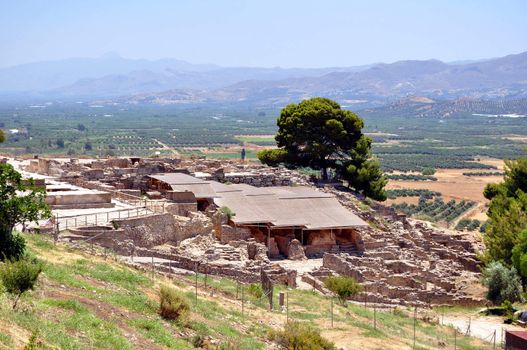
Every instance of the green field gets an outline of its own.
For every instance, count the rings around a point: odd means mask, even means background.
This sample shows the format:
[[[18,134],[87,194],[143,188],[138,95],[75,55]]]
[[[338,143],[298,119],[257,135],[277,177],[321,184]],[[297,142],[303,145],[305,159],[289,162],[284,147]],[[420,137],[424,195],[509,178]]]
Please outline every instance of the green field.
[[[82,156],[132,155],[141,156],[199,153],[186,151],[183,147],[205,147],[216,149],[229,145],[249,143],[270,147],[276,143],[270,135],[276,134],[276,120],[279,110],[268,110],[263,116],[258,109],[233,105],[219,106],[148,106],[112,105],[96,107],[87,104],[57,103],[43,108],[33,108],[27,105],[0,106],[0,127],[6,130],[17,129],[20,133],[8,135],[8,139],[0,149],[1,153],[28,156],[36,154]],[[478,162],[479,157],[512,158],[521,155],[527,144],[517,137],[509,138],[510,135],[527,136],[527,118],[493,118],[463,114],[446,118],[387,115],[378,110],[357,112],[365,121],[365,132],[372,133],[374,154],[380,159],[383,169],[387,171],[420,171],[424,168],[467,168],[493,171],[492,167]],[[207,157],[238,158],[238,152],[211,151]],[[250,151],[247,158],[254,158],[254,154]]]

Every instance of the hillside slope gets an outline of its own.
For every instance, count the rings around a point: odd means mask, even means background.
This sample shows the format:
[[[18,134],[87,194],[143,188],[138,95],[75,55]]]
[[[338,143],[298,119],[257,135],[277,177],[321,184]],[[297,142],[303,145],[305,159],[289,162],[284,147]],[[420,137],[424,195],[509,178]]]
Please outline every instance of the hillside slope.
[[[156,273],[153,281],[151,272],[138,270],[121,264],[112,255],[101,252],[96,256],[59,244],[55,247],[50,239],[42,236],[27,235],[30,252],[46,263],[36,290],[24,296],[15,312],[5,294],[0,295],[0,349],[21,349],[35,331],[40,349],[190,349],[202,339],[202,348],[217,349],[276,349],[280,348],[268,340],[268,330],[282,328],[288,316],[282,311],[268,312],[265,301],[252,295],[245,287],[243,310],[236,283],[229,280],[200,277],[198,281],[198,301],[195,305],[195,281],[193,276],[176,276],[171,279]],[[412,349],[414,319],[408,316],[411,312],[401,309],[396,312],[376,311],[356,305],[344,307],[334,303],[333,328],[330,314],[331,304],[329,300],[311,291],[291,290],[289,294],[289,318],[313,323],[322,329],[322,335],[343,348],[382,349]],[[170,284],[185,292],[193,307],[190,318],[186,323],[169,322],[158,316],[158,292],[160,284]],[[435,349],[438,345],[453,346],[455,332],[450,328],[419,320],[417,324],[417,345],[422,349]],[[486,348],[481,341],[457,335],[457,348],[472,349]],[[431,318],[430,312],[419,312],[420,318]],[[284,287],[277,287],[275,293],[283,291]],[[373,319],[376,315],[376,330]]]

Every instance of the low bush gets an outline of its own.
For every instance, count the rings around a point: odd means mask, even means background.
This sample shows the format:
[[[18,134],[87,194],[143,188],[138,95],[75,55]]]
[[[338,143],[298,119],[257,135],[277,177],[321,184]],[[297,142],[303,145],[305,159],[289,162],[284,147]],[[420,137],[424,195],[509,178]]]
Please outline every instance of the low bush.
[[[236,214],[228,207],[224,206],[218,209],[219,212],[225,215],[226,215],[229,220],[233,218]]]
[[[307,323],[297,322],[288,322],[282,331],[270,331],[270,339],[285,349],[306,350],[335,350],[337,349],[334,344],[321,336],[320,331]]]
[[[254,284],[250,284],[248,288],[248,293],[253,296],[257,298],[261,298],[263,295],[263,290],[261,285],[257,283],[252,283]]]
[[[522,301],[522,286],[520,278],[514,267],[510,269],[503,265],[502,263],[494,261],[489,264],[487,268],[483,272],[484,279],[483,282],[488,287],[487,295],[487,299],[491,301],[495,304],[500,304],[507,300],[511,302]]]
[[[174,320],[185,321],[188,317],[190,310],[190,305],[185,295],[173,288],[168,286],[161,286],[160,291],[160,307],[159,314],[164,318],[170,320]]]
[[[23,293],[29,290],[33,290],[39,275],[42,270],[42,264],[35,259],[23,258],[19,260],[6,260],[0,267],[0,280],[6,292],[14,296],[13,309],[15,309],[18,302]]]
[[[325,286],[331,291],[335,293],[339,298],[339,300],[343,303],[350,297],[357,294],[362,291],[362,287],[354,278],[346,276],[329,276],[324,282]]]

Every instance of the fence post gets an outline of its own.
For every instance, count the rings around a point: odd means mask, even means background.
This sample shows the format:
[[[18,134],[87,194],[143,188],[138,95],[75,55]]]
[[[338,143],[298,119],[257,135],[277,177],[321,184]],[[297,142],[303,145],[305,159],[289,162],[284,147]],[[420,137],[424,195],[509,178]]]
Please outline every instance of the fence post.
[[[244,296],[244,287],[242,283],[241,287],[241,291],[242,307],[242,318],[244,315],[244,301],[245,303]]]
[[[75,227],[79,226],[77,224],[77,217],[75,217],[74,220]]]
[[[205,290],[207,290],[207,286],[208,270],[207,265],[205,265],[205,273],[204,284]]]
[[[198,265],[196,262],[195,269],[195,303],[197,306],[198,298]]]
[[[454,350],[457,350],[457,330],[454,326]]]
[[[95,225],[96,227],[98,223],[97,218],[97,212],[95,215]]]
[[[378,329],[376,327],[376,306],[374,303],[374,330]]]
[[[493,349],[495,350],[496,348],[496,330],[494,330],[493,341]]]
[[[152,265],[152,280],[154,280],[155,269],[154,260],[154,256],[151,257]]]
[[[334,323],[333,316],[333,299],[332,297],[330,298],[331,302],[330,306],[331,320],[331,328],[333,328],[333,321]]]
[[[413,347],[415,350],[416,342],[416,322],[417,310],[417,306],[415,306],[414,311],[414,315],[413,332]]]
[[[107,212],[107,222],[111,221],[109,219],[109,212]]]
[[[286,296],[286,321],[288,324],[289,320],[289,306],[288,308],[289,301],[288,303],[289,298],[289,294],[287,291]]]

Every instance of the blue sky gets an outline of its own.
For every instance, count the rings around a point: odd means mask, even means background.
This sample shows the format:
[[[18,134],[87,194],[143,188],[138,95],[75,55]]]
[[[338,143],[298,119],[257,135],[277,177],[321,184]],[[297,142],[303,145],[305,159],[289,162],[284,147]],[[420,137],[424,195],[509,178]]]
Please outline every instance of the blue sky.
[[[108,52],[116,52],[124,57],[154,59],[172,57],[196,63],[213,63],[226,66],[309,67],[348,66],[381,62],[391,62],[403,59],[424,59],[435,58],[447,61],[496,57],[527,50],[527,0],[456,0],[396,0],[341,1],[337,0],[260,0],[245,1],[239,0],[129,0],[79,1],[33,0],[0,0],[0,67],[36,61],[78,57],[96,57]]]

